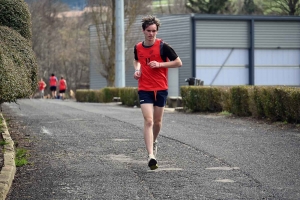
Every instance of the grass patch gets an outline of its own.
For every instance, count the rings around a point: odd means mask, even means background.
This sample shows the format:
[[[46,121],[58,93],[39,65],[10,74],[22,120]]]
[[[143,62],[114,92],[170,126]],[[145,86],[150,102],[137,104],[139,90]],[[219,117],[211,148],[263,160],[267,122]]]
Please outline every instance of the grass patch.
[[[4,140],[1,140],[0,143],[1,147],[2,146],[9,144],[9,143]]]
[[[28,154],[27,156],[27,150],[25,149],[18,149],[16,150],[16,154],[15,161],[16,167],[20,167],[24,165],[28,164],[27,158]]]
[[[227,116],[231,116],[233,114],[227,111],[223,111],[219,113],[220,115]]]
[[[0,117],[0,132],[3,133],[4,132],[4,128],[3,121],[2,117]]]

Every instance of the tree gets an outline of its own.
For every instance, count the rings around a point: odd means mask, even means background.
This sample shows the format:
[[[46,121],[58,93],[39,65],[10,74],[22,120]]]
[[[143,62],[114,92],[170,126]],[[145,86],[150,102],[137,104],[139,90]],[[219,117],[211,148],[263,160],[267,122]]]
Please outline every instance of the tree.
[[[187,4],[186,2],[186,7],[191,11],[195,13],[208,14],[221,14],[226,11],[228,4],[229,6],[229,1],[227,0],[188,0]]]
[[[113,87],[115,82],[115,35],[116,37],[115,28],[115,0],[88,0],[88,5],[91,9],[91,18],[94,25],[95,25],[98,39],[97,51],[98,65],[98,71],[107,81],[107,86]],[[124,18],[126,18],[125,34],[126,46],[128,47],[125,53],[126,55],[130,50],[132,56],[132,48],[134,45],[130,40],[136,32],[131,30],[132,26],[136,22],[136,17],[140,14],[144,14],[149,12],[150,8],[148,7],[152,1],[150,0],[124,0]],[[131,55],[131,64],[133,58]]]
[[[168,0],[166,1],[161,0],[157,1],[153,1],[152,6],[152,11],[153,13],[162,14],[185,14],[190,12],[185,5],[187,0]]]
[[[245,14],[250,14],[250,15],[255,13],[256,9],[256,4],[255,6],[254,0],[244,0],[243,10]]]
[[[266,14],[285,15],[292,15],[292,16],[300,14],[300,0],[266,0],[265,3],[265,12]]]
[[[47,0],[36,0],[29,3],[32,18],[33,36],[32,38],[33,48],[36,54],[39,66],[39,76],[47,80],[51,73],[55,73],[55,75],[60,76],[60,75],[64,76],[68,83],[68,88],[74,90],[81,88],[87,88],[89,81],[89,53],[88,44],[89,40],[88,33],[88,27],[89,23],[85,15],[67,17],[67,15],[72,14],[72,12],[64,12],[69,10],[68,6],[57,1]]]
[[[262,15],[263,13],[262,4],[262,0],[246,0],[240,1],[242,0],[231,0],[231,2],[227,14],[240,15],[253,15],[258,14]]]

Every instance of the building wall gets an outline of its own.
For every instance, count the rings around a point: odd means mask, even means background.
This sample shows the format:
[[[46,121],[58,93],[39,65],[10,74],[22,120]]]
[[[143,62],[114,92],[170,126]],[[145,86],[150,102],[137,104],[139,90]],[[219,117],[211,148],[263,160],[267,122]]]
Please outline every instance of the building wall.
[[[255,85],[279,85],[300,86],[300,22],[294,21],[257,21],[254,26],[255,34]]]
[[[185,79],[193,76],[204,81],[204,85],[213,85],[217,86],[234,85],[246,85],[250,84],[251,74],[254,74],[254,85],[281,85],[300,86],[300,17],[276,17],[236,16],[202,15],[173,15],[161,16],[157,16],[161,21],[161,25],[157,37],[162,39],[173,47],[183,62],[183,67],[169,70],[169,96],[180,96],[180,87],[184,85],[188,85]],[[126,62],[125,81],[126,87],[137,87],[137,82],[133,77],[133,48],[136,43],[144,39],[141,27],[141,22],[142,16],[138,16],[134,24],[126,34],[125,38]],[[99,64],[97,52],[97,36],[94,24],[90,28],[90,52],[91,56],[90,69],[90,89],[97,89],[106,87],[106,81],[99,73]],[[125,28],[128,23],[125,19]]]
[[[199,16],[195,23],[195,52],[196,78],[203,80],[205,85],[248,85],[250,81],[249,78],[249,69],[251,48],[254,48],[254,85],[281,85],[300,86],[300,80],[300,18],[292,18],[280,20],[284,18],[256,17],[247,17],[233,16],[229,17],[219,16]],[[254,28],[251,27],[251,21],[254,21]],[[254,40],[253,46],[251,47],[251,40]],[[251,32],[254,33],[252,37]]]
[[[196,22],[196,35],[195,33],[196,41],[196,78],[203,80],[205,85],[243,85],[248,84],[248,66],[249,62],[248,58],[249,40],[249,23],[246,21],[236,21],[214,20],[200,20]]]
[[[98,38],[95,26],[91,26],[89,27],[90,37],[90,45],[89,43],[90,49],[90,89],[99,89],[103,87],[103,85],[107,85],[106,79],[101,76],[100,73],[100,69],[101,65],[99,62],[98,43]]]

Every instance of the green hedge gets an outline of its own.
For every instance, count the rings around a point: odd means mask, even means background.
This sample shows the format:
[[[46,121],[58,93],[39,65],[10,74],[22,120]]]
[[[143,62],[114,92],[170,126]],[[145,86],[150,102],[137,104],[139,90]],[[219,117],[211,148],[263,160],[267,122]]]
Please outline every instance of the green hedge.
[[[191,86],[182,86],[180,88],[183,110],[193,112],[216,112],[227,111],[237,116],[251,116],[257,118],[266,118],[272,121],[281,121],[293,123],[300,123],[300,88],[286,87],[277,87],[245,86],[221,87]],[[108,88],[110,87],[97,90],[76,90],[76,99],[80,102],[100,102],[104,103],[113,101],[113,97],[120,97],[122,105],[131,106],[139,106],[138,91],[136,87],[114,88]]]
[[[238,116],[250,116],[251,114],[249,110],[249,101],[248,88],[250,87],[244,86],[235,86],[231,88],[230,91],[231,97],[230,95],[231,107],[230,112]]]
[[[138,97],[137,88],[129,88],[131,87],[125,88],[121,88],[107,87],[97,90],[90,90],[84,89],[76,90],[75,95],[76,101],[79,102],[92,102],[105,103],[112,102],[114,101],[113,97],[120,97],[122,105],[131,106],[139,106],[139,102]]]
[[[181,89],[182,102],[186,110],[189,110],[195,112],[211,112],[220,111],[222,110],[221,97],[222,92],[217,88],[215,87],[206,87],[200,86],[202,87],[196,86],[182,86]]]
[[[31,18],[28,6],[23,0],[0,0],[0,104],[4,102],[14,102],[20,98],[25,98],[31,96],[37,87],[37,65],[35,55],[32,49],[31,42],[32,33],[31,30]]]
[[[81,90],[76,90],[75,95],[76,101],[79,102],[103,102],[103,96],[101,90],[93,90],[79,89]]]
[[[32,33],[31,17],[28,6],[23,0],[0,0],[0,26],[5,26],[9,27],[13,29],[19,33],[25,38],[29,41],[31,41]]]
[[[36,90],[37,86],[37,65],[35,56],[31,46],[28,40],[23,37],[17,32],[7,27],[0,26],[0,70],[1,74],[0,79],[0,103],[7,102],[12,102],[19,98],[23,98],[28,97]]]
[[[261,87],[255,86],[253,90],[254,95],[252,98],[255,103],[254,111],[252,115],[256,117],[272,119],[270,120],[274,121],[300,122],[300,101],[299,103],[300,95],[300,88],[286,87],[280,86],[282,87]]]
[[[121,88],[120,91],[120,96],[122,104],[122,105],[131,106],[138,106],[139,108],[140,104],[139,101],[138,92],[137,88],[133,87],[124,87],[126,88]]]
[[[102,90],[103,98],[103,102],[107,103],[108,102],[112,102],[114,97],[119,97],[119,88],[109,87],[105,87],[107,88],[100,89]]]
[[[227,111],[237,116],[251,116],[257,118],[266,118],[272,121],[280,121],[294,123],[300,123],[300,88],[292,87],[288,87],[280,86],[282,87],[266,86],[235,86],[228,88],[224,87],[213,87],[191,86],[181,86],[181,93],[184,110],[195,112],[214,112]]]

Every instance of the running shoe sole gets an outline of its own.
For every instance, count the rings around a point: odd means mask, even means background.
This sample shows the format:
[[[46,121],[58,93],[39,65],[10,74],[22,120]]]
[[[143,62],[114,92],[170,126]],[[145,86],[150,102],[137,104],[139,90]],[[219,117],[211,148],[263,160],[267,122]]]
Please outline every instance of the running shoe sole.
[[[158,168],[157,161],[154,159],[150,159],[149,163],[148,161],[148,165],[152,171],[153,170],[154,170]]]

